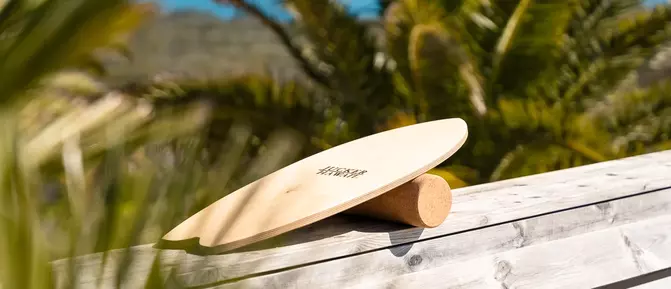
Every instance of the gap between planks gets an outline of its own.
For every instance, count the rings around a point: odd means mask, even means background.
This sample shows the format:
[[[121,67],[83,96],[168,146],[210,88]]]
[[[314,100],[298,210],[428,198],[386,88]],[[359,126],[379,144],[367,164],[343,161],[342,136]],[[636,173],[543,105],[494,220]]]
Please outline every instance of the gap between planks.
[[[646,283],[634,287],[630,287],[630,288],[635,289],[666,289],[671,288],[671,277],[667,277],[665,278],[656,280]],[[606,289],[620,289],[618,288],[603,288]],[[671,268],[668,268],[667,271],[671,271]]]
[[[666,289],[671,288],[671,267],[670,267],[641,275],[628,279],[605,285],[594,288],[595,289],[621,289],[625,288],[642,289]]]
[[[671,189],[667,189],[512,222],[395,248],[404,253],[383,250],[244,280],[228,284],[211,284],[211,288],[380,288],[566,288],[591,288],[635,277],[671,266]],[[193,274],[181,278],[190,285],[199,284],[200,276]]]
[[[278,270],[381,250],[406,244],[517,220],[628,196],[671,186],[671,150],[590,165],[454,190],[453,211],[442,226],[432,229],[410,228],[403,226],[360,219],[355,223],[337,216],[279,237],[282,241],[296,242],[293,245],[254,251],[203,257],[188,255],[180,251],[164,251],[162,261],[169,266],[176,266],[180,275],[186,277],[190,275],[208,275],[207,282],[215,282],[267,271]],[[127,288],[140,288],[156,251],[149,246],[138,246],[132,250],[137,256],[127,283]],[[112,281],[115,273],[109,265],[100,277],[95,274],[100,263],[100,254],[78,258],[79,267],[85,270],[79,279],[80,284],[95,284],[96,280],[102,278],[105,283]],[[116,264],[122,251],[110,254],[110,264]],[[316,236],[325,237],[317,240],[299,242]],[[57,270],[64,265],[64,260],[55,263]]]

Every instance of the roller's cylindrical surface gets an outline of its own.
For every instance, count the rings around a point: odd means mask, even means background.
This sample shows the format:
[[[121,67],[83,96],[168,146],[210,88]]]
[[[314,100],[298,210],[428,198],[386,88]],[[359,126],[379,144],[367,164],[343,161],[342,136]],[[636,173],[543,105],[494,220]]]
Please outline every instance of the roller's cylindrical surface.
[[[448,183],[442,178],[438,176],[430,174],[424,174],[379,196],[346,211],[344,213],[348,214],[361,215],[381,219],[403,223],[414,226],[431,228],[440,225],[446,218],[451,208],[452,200],[451,190]]]

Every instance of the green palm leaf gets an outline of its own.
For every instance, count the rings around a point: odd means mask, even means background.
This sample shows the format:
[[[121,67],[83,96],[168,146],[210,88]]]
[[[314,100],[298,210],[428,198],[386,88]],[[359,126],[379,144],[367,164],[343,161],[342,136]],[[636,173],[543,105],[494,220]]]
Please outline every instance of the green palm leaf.
[[[667,81],[663,81],[646,88],[639,88],[629,90],[605,101],[600,105],[590,109],[585,113],[595,122],[601,124],[601,129],[609,134],[614,152],[620,157],[653,151],[665,147],[671,135],[671,84]]]
[[[331,82],[331,87],[341,91],[345,98],[359,98],[359,102],[370,94],[378,90],[380,86],[388,84],[388,75],[384,72],[383,65],[377,63],[376,57],[379,51],[375,37],[366,26],[345,11],[343,6],[334,1],[326,0],[291,0],[286,2],[287,7],[297,13],[297,27],[299,35],[304,36],[310,41],[306,48],[329,70],[329,78]]]
[[[110,44],[118,42],[119,38],[129,32],[148,13],[148,5],[137,6],[122,0],[97,1],[75,0],[49,0],[26,13],[25,17],[21,19],[19,28],[2,31],[3,37],[0,46],[0,72],[3,76],[0,80],[0,88],[5,94],[0,98],[0,102],[11,101],[10,95],[35,84],[34,80],[64,67],[80,67],[84,63],[89,63],[93,52]],[[11,2],[7,7],[13,7]]]
[[[385,33],[385,51],[390,57],[389,85],[393,87],[395,96],[403,100],[390,101],[388,94],[381,90],[371,90],[362,98],[368,101],[380,99],[393,104],[378,112],[359,113],[356,105],[342,106],[354,115],[343,129],[366,135],[378,120],[400,114],[417,121],[460,116],[469,122],[469,130],[474,137],[450,161],[477,170],[482,181],[541,171],[606,160],[665,146],[667,118],[666,106],[651,97],[662,92],[653,90],[637,93],[650,95],[651,99],[641,100],[640,106],[655,105],[655,109],[631,108],[631,118],[602,106],[632,97],[619,90],[627,79],[668,40],[669,5],[661,5],[654,9],[646,9],[639,0],[573,0],[569,1],[505,0],[462,0],[446,1],[399,0],[387,2],[383,17]],[[362,43],[362,31],[353,17],[334,17],[345,13],[324,1],[294,1],[294,10],[308,37],[316,62],[323,62],[329,68],[355,66],[379,51],[375,49],[357,49],[361,44],[340,45],[336,40],[348,43],[345,36]],[[349,83],[331,89],[339,90],[334,95],[358,95]],[[549,156],[547,163],[533,161],[545,151]],[[342,83],[343,76],[331,74],[333,83]],[[358,59],[341,57],[347,50]],[[351,51],[340,47],[353,47]]]
[[[414,102],[420,106],[420,111],[427,111],[431,107],[448,105],[448,113],[465,117],[475,111],[475,115],[481,116],[485,114],[487,109],[482,86],[482,78],[478,64],[466,45],[462,41],[469,36],[462,31],[458,21],[451,21],[451,15],[446,14],[444,3],[418,0],[396,1],[387,12],[386,28],[388,39],[388,49],[396,61],[397,73],[405,79],[396,82],[405,86],[414,93],[412,97]],[[464,100],[470,103],[471,109],[464,109],[463,105],[454,105]],[[452,3],[452,11],[460,7],[462,3]],[[469,95],[461,101],[458,100],[462,95]]]
[[[592,34],[582,35],[578,33],[575,40],[568,47],[564,57],[566,61],[563,68],[566,72],[560,81],[560,90],[565,101],[583,101],[598,98],[613,91],[614,87],[628,76],[656,51],[657,47],[670,39],[668,29],[671,18],[671,10],[663,6],[659,6],[651,13],[636,15],[634,19],[626,18],[617,20],[618,26],[608,30],[603,34],[596,35]]]
[[[569,25],[573,9],[574,1],[559,0],[555,1],[546,1],[522,0],[519,4],[501,32],[493,51],[492,64],[492,71],[489,79],[491,86],[490,93],[501,92],[509,96],[524,94],[529,86],[548,83],[557,77],[554,67],[561,56],[561,50],[565,43],[564,33]]]
[[[48,238],[42,232],[44,222],[41,207],[42,186],[52,178],[40,172],[44,165],[55,158],[64,160],[67,185],[71,193],[67,210],[74,217],[69,226],[72,238],[76,239],[80,232],[77,221],[82,219],[82,176],[79,164],[83,164],[76,141],[80,131],[58,119],[69,118],[73,122],[72,112],[83,108],[64,100],[61,107],[40,106],[50,103],[49,99],[55,99],[66,95],[65,90],[54,90],[64,84],[63,79],[48,78],[68,69],[87,69],[95,52],[110,45],[118,45],[119,37],[131,31],[146,14],[146,5],[136,5],[121,0],[91,1],[75,0],[71,1],[55,0],[33,1],[10,0],[3,1],[0,13],[0,89],[0,116],[3,132],[0,136],[0,209],[3,213],[0,219],[0,253],[3,257],[0,263],[0,286],[8,288],[53,288],[52,268],[49,262],[55,251],[44,241]],[[60,138],[49,132],[49,121],[33,123],[23,117],[30,118],[29,109],[50,114],[46,119],[56,119],[53,125],[67,127],[70,138]],[[65,252],[73,254],[81,253],[73,245],[79,243],[61,243],[62,236],[50,236],[49,240],[67,248]],[[62,154],[51,149],[59,146],[66,149]],[[28,133],[19,129],[32,126]],[[26,151],[39,152],[35,157]],[[91,128],[81,124],[78,128]],[[97,91],[97,87],[87,87]]]
[[[557,145],[552,142],[544,142],[542,139],[531,143],[520,145],[505,155],[490,177],[490,181],[495,181],[503,179],[512,178],[541,173],[593,163],[593,161],[574,151],[565,147]]]
[[[440,25],[416,25],[412,30],[409,54],[413,82],[416,87],[416,97],[425,100],[423,110],[428,110],[428,102],[433,106],[439,103],[446,105],[441,107],[443,111],[447,110],[454,115],[469,115],[470,107],[463,108],[458,106],[469,102],[459,101],[459,85],[464,83],[470,91],[470,103],[480,115],[486,112],[480,81],[473,72],[469,62],[455,63],[461,57],[450,54],[459,53],[458,49],[452,49],[458,47]],[[464,82],[459,82],[459,77]]]
[[[168,108],[186,104],[204,101],[212,107],[213,121],[246,120],[252,122],[260,129],[270,129],[279,124],[286,124],[306,134],[311,134],[319,130],[326,121],[329,103],[326,97],[296,81],[278,82],[271,78],[262,76],[244,76],[230,79],[180,79],[156,82],[139,88],[134,87],[134,94],[138,97],[150,101],[160,108]]]

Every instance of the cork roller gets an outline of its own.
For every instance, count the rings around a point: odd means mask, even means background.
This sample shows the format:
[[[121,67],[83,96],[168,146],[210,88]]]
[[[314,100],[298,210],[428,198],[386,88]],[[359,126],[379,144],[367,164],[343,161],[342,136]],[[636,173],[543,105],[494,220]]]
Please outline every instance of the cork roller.
[[[356,215],[397,222],[419,227],[431,228],[440,225],[447,217],[451,209],[452,199],[451,191],[448,183],[441,177],[430,174],[423,174],[418,177],[395,188],[377,197],[343,212],[345,214]]]

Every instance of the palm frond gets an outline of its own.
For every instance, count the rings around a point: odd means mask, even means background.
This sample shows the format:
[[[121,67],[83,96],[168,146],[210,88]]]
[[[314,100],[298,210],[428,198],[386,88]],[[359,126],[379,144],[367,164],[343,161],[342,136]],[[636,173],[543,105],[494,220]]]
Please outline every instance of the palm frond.
[[[319,69],[319,74],[323,76],[321,83],[330,90],[329,94],[333,103],[339,105],[342,110],[350,112],[344,121],[358,137],[374,132],[375,127],[386,121],[385,113],[391,108],[407,102],[402,95],[394,91],[392,73],[388,72],[389,61],[379,47],[377,40],[368,27],[346,11],[340,2],[329,0],[308,1],[304,0],[292,0],[283,2],[289,10],[295,13],[293,43],[300,43],[301,59],[312,64]],[[276,25],[267,21],[267,17],[254,14],[263,20],[266,25],[272,28]],[[230,2],[243,7],[249,6],[246,2],[239,0]]]
[[[460,30],[459,21],[452,21],[444,6],[448,4],[431,1],[413,0],[397,1],[388,9],[386,17],[386,28],[388,39],[388,49],[396,61],[396,68],[399,76],[404,78],[401,83],[414,93],[412,101],[420,107],[420,111],[427,111],[428,107],[445,104],[447,95],[459,98],[459,93],[464,90],[468,91],[468,99],[475,114],[482,117],[487,111],[482,85],[482,78],[477,61],[461,39],[470,37]],[[460,107],[444,110],[443,114],[464,116],[473,114]],[[452,3],[452,11],[460,7],[461,3]]]
[[[21,20],[21,28],[9,33],[3,33],[0,46],[0,75],[4,75],[0,81],[0,90],[6,92],[0,102],[11,101],[7,96],[34,85],[36,79],[66,67],[75,68],[85,68],[91,63],[92,53],[109,45],[118,43],[119,39],[135,27],[151,10],[151,4],[130,4],[123,0],[96,1],[74,0],[70,1],[58,0],[49,0],[27,12]]]
[[[554,66],[560,58],[565,41],[564,33],[569,25],[575,1],[567,1],[563,0],[538,2],[531,0],[521,0],[514,13],[507,22],[501,33],[493,52],[492,67],[490,78],[491,87],[488,91],[495,92],[502,92],[510,96],[523,94],[528,86],[548,83],[558,75]]]
[[[609,24],[616,22],[624,17],[630,16],[631,11],[637,12],[642,11],[642,0],[618,0],[614,1],[594,0],[584,0],[582,1],[577,1],[570,25],[567,33],[569,37],[578,39],[578,42],[582,42],[595,32],[603,31],[603,29],[611,28]]]
[[[490,177],[490,181],[494,181],[536,174],[593,163],[593,161],[586,158],[582,155],[577,153],[573,150],[547,141],[539,140],[534,142],[520,145],[505,155]]]
[[[410,67],[408,60],[409,51],[410,35],[414,24],[411,20],[407,10],[403,1],[393,1],[385,11],[383,19],[385,34],[385,45],[386,53],[390,55],[393,60],[393,79],[396,89],[407,99],[412,99],[412,92],[416,89],[412,82]]]
[[[376,59],[379,51],[376,42],[375,36],[371,34],[370,29],[353,16],[346,12],[344,7],[339,3],[329,0],[286,0],[286,5],[296,13],[299,34],[310,40],[307,48],[321,63],[328,71],[331,87],[342,92],[343,97],[346,102],[362,102],[379,107],[370,101],[377,103],[385,100],[369,99],[370,95],[389,83],[388,75],[383,65],[378,64]]]
[[[448,115],[457,115],[461,116],[470,115],[471,108],[475,110],[477,115],[483,115],[486,111],[481,80],[470,62],[461,60],[466,58],[453,39],[451,39],[447,31],[437,24],[431,25],[420,25],[414,26],[410,40],[409,57],[413,80],[417,90],[417,97],[423,98],[428,105],[433,106],[439,103],[449,105],[441,107],[442,112]],[[465,86],[468,91],[468,96],[470,103],[470,108],[460,107],[455,104],[466,103],[459,100],[459,85]],[[451,95],[449,102],[445,101]],[[424,110],[429,109],[424,106]]]
[[[601,104],[590,109],[586,113],[592,121],[600,124],[602,130],[610,134],[612,149],[618,156],[623,156],[653,151],[668,140],[671,133],[671,84],[667,81],[662,81],[649,87],[632,89],[615,97],[607,99]]]
[[[172,107],[195,102],[206,101],[212,108],[214,122],[219,121],[228,122],[235,119],[251,121],[259,129],[264,128],[268,129],[281,124],[286,124],[306,134],[311,134],[320,130],[324,124],[329,113],[337,113],[327,110],[332,104],[326,96],[296,81],[278,82],[269,77],[259,76],[243,76],[238,78],[224,79],[188,79],[161,81],[149,84],[139,90],[135,89],[134,94],[153,103],[158,107]],[[225,125],[222,129],[229,127]]]
[[[661,44],[669,40],[671,36],[668,23],[671,18],[669,7],[659,5],[655,10],[628,18],[617,19],[618,26],[603,30],[593,29],[578,33],[566,48],[562,68],[563,74],[559,80],[559,88],[561,97],[567,101],[578,101],[583,102],[612,92],[617,85],[627,77],[647,59],[653,55]]]
[[[46,86],[54,87],[54,83],[45,83],[44,78],[65,69],[80,68],[96,50],[116,41],[118,36],[132,29],[131,25],[115,25],[138,7],[123,1],[64,1],[60,0],[28,1],[13,0],[3,4],[0,17],[0,89],[4,92],[0,102],[0,117],[4,131],[0,135],[1,157],[0,174],[0,197],[2,205],[0,220],[0,249],[3,257],[0,266],[0,283],[2,287],[15,288],[53,288],[55,283],[49,262],[54,252],[46,243],[47,236],[43,232],[44,224],[40,214],[42,188],[47,179],[40,171],[40,164],[31,165],[32,155],[25,156],[25,141],[31,137],[20,131],[25,104],[39,97],[38,91]],[[66,144],[66,155],[62,156],[66,167],[67,181],[72,193],[70,210],[74,213],[75,219],[81,219],[81,204],[72,200],[80,200],[75,193],[81,192],[81,172],[78,168],[78,151],[72,141],[77,139],[76,133],[62,142]],[[56,118],[70,109],[66,104],[55,112]],[[32,134],[39,137],[41,129],[35,129]],[[65,247],[68,253],[80,253]],[[54,142],[45,142],[49,148]],[[74,231],[79,227],[70,226]],[[56,236],[51,241],[61,239]],[[37,162],[46,160],[40,157]]]
[[[560,103],[550,103],[543,100],[534,99],[500,98],[498,102],[498,109],[497,113],[506,126],[512,130],[523,131],[530,134],[541,133],[549,133],[556,137],[561,137],[564,125],[562,122],[566,112]]]
[[[549,104],[542,100],[524,99],[499,99],[499,111],[501,119],[510,130],[514,132],[513,136],[524,141],[517,143],[534,142],[539,139],[543,140],[547,143],[572,151],[587,160],[594,162],[603,161],[613,158],[610,147],[603,145],[608,143],[608,135],[602,131],[583,114],[574,112],[570,109],[563,107],[563,102],[556,102]]]
[[[325,71],[319,67],[318,59],[314,59],[311,55],[307,55],[304,47],[295,41],[293,35],[279,23],[263,12],[258,7],[243,0],[215,0],[215,2],[231,4],[238,8],[261,20],[261,22],[273,32],[285,46],[290,54],[306,74],[313,80],[318,83],[327,87],[331,85]]]

